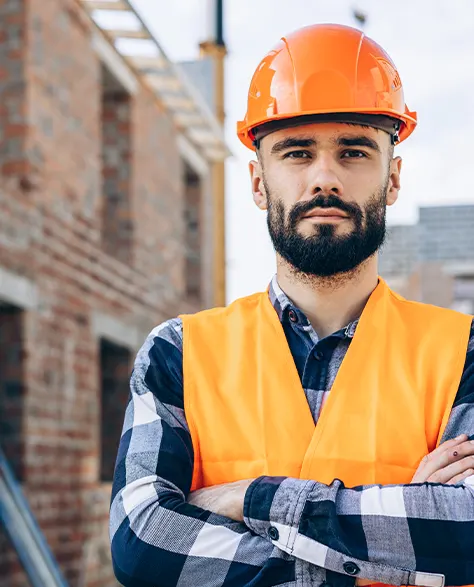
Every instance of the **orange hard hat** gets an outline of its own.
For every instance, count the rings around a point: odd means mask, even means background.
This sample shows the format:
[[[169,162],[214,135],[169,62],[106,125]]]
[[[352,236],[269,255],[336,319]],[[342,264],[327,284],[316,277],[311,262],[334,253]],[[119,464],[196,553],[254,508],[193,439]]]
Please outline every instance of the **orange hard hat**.
[[[291,119],[301,117],[296,124],[301,124],[306,116],[317,121],[317,115],[339,115],[335,119],[351,122],[351,115],[367,115],[369,120],[375,118],[394,120],[397,124],[395,143],[404,140],[412,133],[417,123],[416,112],[410,112],[405,104],[402,84],[397,69],[388,54],[376,43],[359,30],[346,26],[331,24],[317,24],[300,29],[281,39],[278,45],[264,57],[253,76],[248,96],[248,105],[245,119],[237,124],[238,135],[243,144],[253,150],[256,128],[269,123],[278,128],[276,121],[284,121],[285,126],[291,125]]]

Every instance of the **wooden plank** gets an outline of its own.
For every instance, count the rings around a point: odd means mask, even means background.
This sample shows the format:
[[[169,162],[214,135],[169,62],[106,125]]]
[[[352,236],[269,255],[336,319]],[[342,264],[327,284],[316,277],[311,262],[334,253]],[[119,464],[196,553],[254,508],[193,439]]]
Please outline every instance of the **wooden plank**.
[[[167,62],[163,57],[159,56],[152,56],[130,55],[123,54],[123,57],[130,61],[131,64],[136,68],[141,71],[152,70],[162,71],[168,66]]]
[[[181,112],[175,112],[174,116],[176,121],[179,126],[188,128],[191,127],[202,127],[204,121],[202,116],[198,113],[194,113],[188,114]]]
[[[162,100],[174,111],[179,111],[182,113],[193,113],[197,111],[196,106],[193,100],[183,94],[179,94],[163,93],[161,96]]]
[[[81,0],[85,7],[86,7],[90,10],[97,10],[120,11],[125,11],[130,12],[130,8],[129,5],[121,0],[114,0],[110,2],[103,0]]]
[[[146,30],[142,29],[138,30],[114,29],[109,29],[103,28],[104,32],[116,39],[117,38],[140,39],[149,39],[149,36]]]
[[[179,92],[182,87],[182,83],[177,79],[171,75],[167,75],[159,73],[148,73],[143,75],[146,81],[152,88],[162,92]]]

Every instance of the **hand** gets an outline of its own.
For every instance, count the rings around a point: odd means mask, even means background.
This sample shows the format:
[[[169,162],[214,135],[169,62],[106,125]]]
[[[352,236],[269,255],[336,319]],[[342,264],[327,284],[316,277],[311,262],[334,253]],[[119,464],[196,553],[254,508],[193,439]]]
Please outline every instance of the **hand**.
[[[449,484],[454,484],[459,483],[468,477],[474,474],[474,441],[468,441],[468,435],[464,434],[454,439],[450,440],[443,443],[433,451],[424,457],[415,473],[411,483],[422,483],[427,482]]]
[[[474,441],[468,441],[468,436],[464,434],[454,439],[446,441],[430,453],[423,458],[419,466],[412,479],[411,483],[421,483],[428,482],[450,484],[458,483],[470,476],[474,474]],[[372,584],[374,581],[363,579],[357,579],[356,584],[357,587],[363,587]]]
[[[243,513],[245,495],[248,488],[255,479],[249,479],[200,489],[191,493],[188,498],[188,503],[239,522],[244,522]]]

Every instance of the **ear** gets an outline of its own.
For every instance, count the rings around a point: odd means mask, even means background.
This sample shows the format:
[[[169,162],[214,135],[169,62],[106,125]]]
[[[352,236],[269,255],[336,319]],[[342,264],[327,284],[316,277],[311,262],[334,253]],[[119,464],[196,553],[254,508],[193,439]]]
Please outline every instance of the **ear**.
[[[263,181],[263,175],[262,168],[260,162],[256,160],[252,160],[249,164],[249,167],[251,182],[253,197],[255,204],[262,210],[267,210],[267,197]]]
[[[400,179],[401,170],[402,166],[402,161],[401,157],[394,157],[390,163],[390,167],[389,186],[387,194],[387,205],[390,206],[394,204],[397,201],[400,188],[401,188]]]

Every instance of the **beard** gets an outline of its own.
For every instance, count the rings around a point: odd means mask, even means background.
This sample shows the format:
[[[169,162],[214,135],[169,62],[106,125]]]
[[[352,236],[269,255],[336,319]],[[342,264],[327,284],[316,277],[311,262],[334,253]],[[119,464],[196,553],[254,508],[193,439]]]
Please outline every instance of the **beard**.
[[[268,202],[267,224],[273,245],[277,253],[290,264],[296,274],[311,277],[331,277],[356,271],[361,264],[379,250],[384,242],[386,234],[386,208],[389,179],[388,176],[385,184],[371,196],[363,209],[358,204],[346,202],[336,195],[319,195],[310,201],[295,204],[286,216],[283,202],[273,195],[264,179]],[[314,234],[305,236],[298,232],[298,224],[304,215],[316,208],[336,208],[344,212],[349,218],[345,221],[353,224],[352,232],[337,235],[338,225],[326,224],[314,225]]]

